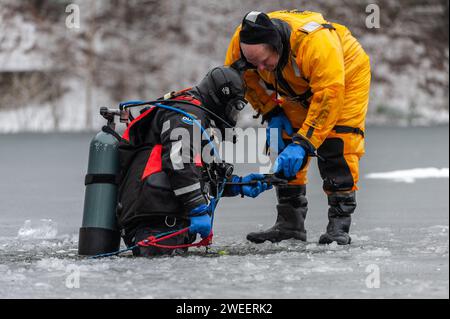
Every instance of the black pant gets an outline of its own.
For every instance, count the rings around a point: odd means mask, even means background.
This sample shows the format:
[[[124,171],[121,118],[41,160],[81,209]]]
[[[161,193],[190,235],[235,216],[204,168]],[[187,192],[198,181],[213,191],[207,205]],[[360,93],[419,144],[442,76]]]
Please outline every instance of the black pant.
[[[189,222],[185,219],[170,217],[160,217],[140,222],[133,228],[128,231],[126,236],[124,236],[124,240],[127,246],[130,247],[135,245],[141,241],[146,239],[150,236],[157,236],[166,233],[180,230],[189,226]],[[181,249],[170,249],[151,246],[145,247],[140,246],[133,249],[133,255],[135,256],[150,257],[155,256],[179,254],[187,252],[187,248]],[[188,233],[184,233],[159,242],[158,244],[170,246],[181,245],[195,242],[196,236]]]

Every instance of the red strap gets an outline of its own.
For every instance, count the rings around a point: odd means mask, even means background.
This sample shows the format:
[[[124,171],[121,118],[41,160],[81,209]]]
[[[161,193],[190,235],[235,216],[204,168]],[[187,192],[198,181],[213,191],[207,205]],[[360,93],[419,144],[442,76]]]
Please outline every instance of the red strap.
[[[162,144],[158,144],[153,147],[153,148],[147,161],[146,168],[145,166],[141,180],[144,180],[151,175],[155,173],[163,171],[162,170]]]
[[[201,105],[201,101],[192,96],[188,94],[184,94],[193,88],[187,88],[183,90],[176,93],[175,94],[175,98],[174,96],[173,100],[180,100],[187,101],[199,106]],[[139,116],[130,123],[127,128],[123,134],[122,138],[128,141],[129,141],[129,132],[132,126],[137,122],[148,115],[154,108],[155,107],[152,107],[146,111]]]
[[[128,141],[129,141],[129,132],[132,126],[143,118],[147,116],[149,113],[153,111],[154,107],[152,107],[146,111],[136,118],[129,124],[127,128],[123,134],[122,138]]]
[[[173,93],[173,97],[177,97],[177,96],[181,95],[186,92],[192,90],[192,87],[190,87],[185,89],[184,89],[177,92]]]
[[[172,246],[159,244],[155,243],[151,243],[150,245],[155,247],[169,249],[178,249],[194,247],[206,247],[212,244],[212,237],[208,236],[197,243],[189,244],[176,245]]]
[[[189,227],[188,227],[178,231],[159,238],[157,238],[154,236],[150,236],[146,239],[139,242],[138,241],[138,245],[145,247],[150,245],[153,242],[157,242],[177,236],[187,232],[189,229]]]
[[[194,247],[208,246],[212,244],[213,232],[210,233],[209,236],[201,240],[200,242],[191,244],[173,245],[173,246],[158,244],[158,242],[180,235],[189,231],[189,227],[183,229],[168,235],[158,238],[154,236],[150,236],[146,239],[142,241],[138,242],[137,246],[138,245],[142,247],[147,247],[152,246],[160,248],[171,249],[176,249]]]
[[[283,104],[283,100],[275,98],[272,99],[272,100],[279,105],[282,105]]]
[[[197,167],[203,167],[202,159],[200,154],[196,154],[194,158],[194,162]]]
[[[178,96],[176,96],[172,99],[175,100],[187,101],[199,106],[201,105],[201,101],[190,95],[186,94],[182,94]]]

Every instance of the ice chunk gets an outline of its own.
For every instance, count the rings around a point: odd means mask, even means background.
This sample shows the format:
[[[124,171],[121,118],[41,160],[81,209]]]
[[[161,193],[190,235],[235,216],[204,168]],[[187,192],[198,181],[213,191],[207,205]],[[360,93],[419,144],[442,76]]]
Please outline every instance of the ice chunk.
[[[383,179],[392,180],[396,182],[415,183],[416,179],[433,178],[449,178],[449,168],[444,168],[440,169],[436,168],[415,168],[417,169],[404,170],[400,170],[388,172],[378,173],[373,173],[366,175],[366,178],[373,179]]]
[[[376,249],[369,250],[364,252],[362,255],[370,257],[387,257],[392,255],[390,251],[386,248],[374,248]]]
[[[41,219],[40,221],[34,222],[30,220],[26,220],[23,226],[19,229],[18,234],[19,239],[54,239],[57,234],[57,223],[52,221],[51,219]]]
[[[352,236],[353,242],[358,241],[369,241],[370,239],[370,237],[368,236],[361,236],[354,234],[352,234]]]

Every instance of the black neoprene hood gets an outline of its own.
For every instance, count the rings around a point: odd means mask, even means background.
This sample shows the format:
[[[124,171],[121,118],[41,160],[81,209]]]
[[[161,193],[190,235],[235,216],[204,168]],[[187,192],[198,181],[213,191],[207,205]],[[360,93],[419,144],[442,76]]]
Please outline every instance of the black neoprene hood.
[[[271,45],[279,51],[282,46],[282,42],[281,37],[275,26],[272,22],[268,15],[262,12],[252,11],[245,15],[242,24],[240,34],[240,42],[247,44],[263,44],[263,43]]]

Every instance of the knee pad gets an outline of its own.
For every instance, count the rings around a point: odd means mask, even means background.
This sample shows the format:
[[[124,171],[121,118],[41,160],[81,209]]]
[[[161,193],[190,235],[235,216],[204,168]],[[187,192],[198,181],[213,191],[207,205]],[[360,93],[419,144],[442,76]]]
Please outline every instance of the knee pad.
[[[323,189],[327,192],[333,192],[348,191],[352,190],[355,184],[350,168],[344,156],[344,143],[342,139],[338,138],[331,138],[326,140],[318,149],[318,153],[324,160],[319,159],[318,164],[320,173],[323,180]]]

